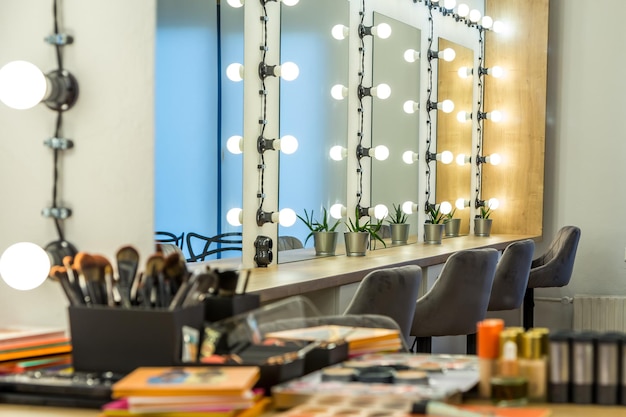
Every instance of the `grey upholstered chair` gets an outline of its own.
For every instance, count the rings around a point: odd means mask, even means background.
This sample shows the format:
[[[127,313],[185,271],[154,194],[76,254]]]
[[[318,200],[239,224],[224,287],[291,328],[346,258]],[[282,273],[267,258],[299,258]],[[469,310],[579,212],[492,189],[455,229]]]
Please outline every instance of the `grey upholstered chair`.
[[[528,329],[534,326],[534,288],[559,287],[566,286],[569,282],[572,275],[576,253],[581,234],[580,228],[573,226],[564,226],[557,233],[546,252],[532,261],[528,284],[524,299],[523,308],[523,326]]]
[[[297,249],[300,249],[304,247],[301,241],[297,238],[293,236],[278,236],[278,251]]]
[[[360,283],[350,303],[344,312],[344,315],[382,315],[392,318],[399,326],[406,343],[409,339],[410,331],[422,276],[422,269],[416,265],[407,265],[398,267],[386,268],[373,271],[366,275]]]
[[[417,301],[413,320],[410,335],[416,337],[417,352],[431,352],[431,337],[436,336],[471,335],[475,336],[477,323],[485,318],[499,255],[498,250],[489,248],[464,250],[452,254],[447,260],[440,274],[429,291]],[[468,338],[468,348],[475,345],[475,341]]]
[[[525,292],[527,287],[535,245],[533,240],[529,239],[511,243],[505,249],[497,264],[487,311],[495,311],[514,310],[520,308],[523,302]]]

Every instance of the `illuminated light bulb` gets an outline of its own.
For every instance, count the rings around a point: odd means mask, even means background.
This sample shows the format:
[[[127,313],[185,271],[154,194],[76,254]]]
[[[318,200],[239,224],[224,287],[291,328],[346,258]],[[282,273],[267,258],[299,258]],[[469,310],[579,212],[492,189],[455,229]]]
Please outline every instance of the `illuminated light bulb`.
[[[286,62],[276,68],[275,72],[276,76],[279,76],[286,81],[292,81],[296,79],[299,75],[299,68],[295,63],[291,62]]]
[[[504,73],[504,71],[502,67],[498,66],[494,66],[490,68],[489,68],[487,73],[495,78],[499,78],[503,77]]]
[[[299,0],[282,0],[282,3],[286,5],[287,6],[294,6],[298,4]]]
[[[469,67],[465,66],[463,66],[459,68],[458,72],[457,72],[459,77],[463,79],[466,79],[472,76],[473,74],[473,69]]]
[[[499,165],[501,163],[502,159],[500,155],[496,153],[495,153],[485,157],[485,162],[489,163],[495,166],[495,165]]]
[[[329,210],[330,216],[335,219],[340,219],[344,217],[346,215],[347,211],[346,207],[344,206],[340,203],[336,203],[331,206]]]
[[[500,34],[501,33],[505,33],[507,30],[507,25],[500,21],[498,21],[497,20],[493,22],[493,25],[492,30],[496,33]]]
[[[383,161],[387,159],[389,156],[389,150],[386,146],[382,145],[379,145],[369,150],[369,156],[370,156],[379,161]]]
[[[450,164],[454,159],[453,153],[450,151],[446,151],[448,150],[441,152],[440,161],[444,164]]]
[[[402,156],[402,160],[407,164],[412,164],[416,161],[417,161],[419,157],[418,153],[416,153],[412,151],[405,151]]]
[[[484,15],[481,21],[482,28],[483,27],[489,29],[492,27],[493,23],[493,19],[489,16]]]
[[[241,154],[243,151],[243,138],[244,137],[235,135],[228,138],[226,145],[229,152],[233,154]]]
[[[493,122],[497,123],[503,120],[503,117],[502,112],[501,112],[497,110],[494,110],[489,113],[488,114],[488,118],[492,120]]]
[[[387,84],[382,83],[377,86],[372,88],[371,91],[371,95],[383,100],[389,98],[391,94],[391,89],[389,85]]]
[[[454,49],[450,48],[445,48],[447,49],[444,49],[442,57],[445,61],[450,62],[454,60],[456,56],[456,53]]]
[[[463,3],[459,4],[459,5],[457,9],[457,14],[460,15],[458,16],[463,18],[467,17],[470,11],[470,9],[468,5]]]
[[[448,99],[445,100],[441,102],[428,102],[428,106],[429,110],[439,109],[446,113],[451,113],[454,109],[454,102]]]
[[[295,211],[289,208],[285,208],[279,211],[278,222],[281,226],[286,227],[290,227],[294,225],[296,221],[297,217]]]
[[[229,79],[234,82],[239,82],[243,80],[244,72],[244,68],[242,64],[238,63],[233,63],[228,66],[226,70],[226,74]]]
[[[419,110],[419,103],[412,100],[408,100],[404,102],[403,107],[404,112],[408,114],[412,114]]]
[[[344,40],[349,34],[349,28],[346,26],[341,24],[337,24],[331,29],[331,33],[332,37],[338,40]]]
[[[487,202],[487,207],[492,210],[495,210],[499,208],[500,204],[499,200],[496,198],[490,198]]]
[[[348,88],[340,84],[335,84],[331,89],[331,96],[336,100],[343,100],[348,94]]]
[[[453,10],[456,5],[456,0],[444,0],[443,7],[448,10]]]
[[[380,24],[372,27],[371,30],[372,35],[379,37],[381,39],[385,39],[389,38],[392,32],[391,26],[386,23],[382,23]]]
[[[381,204],[379,204],[371,208],[368,209],[368,214],[372,217],[376,218],[377,220],[381,220],[388,216],[388,209],[385,205]]]
[[[441,202],[439,206],[440,212],[445,215],[449,214],[452,210],[452,206],[450,202],[446,201],[442,202]]]
[[[339,145],[334,145],[336,146],[331,147],[329,151],[329,155],[332,160],[337,161],[342,161],[347,155],[347,150],[346,148]]]
[[[460,198],[455,201],[455,207],[460,210],[462,210],[469,206],[470,205],[470,201],[463,198]]]
[[[404,58],[406,62],[412,63],[417,61],[420,57],[420,52],[415,50],[416,49],[407,49],[404,53]]]
[[[286,135],[279,139],[274,142],[274,150],[281,150],[285,154],[292,154],[296,152],[298,148],[298,141],[294,136],[290,135]]]
[[[228,211],[226,217],[229,224],[233,226],[240,226],[242,225],[243,217],[243,210],[240,208],[233,208],[229,210]]]
[[[418,205],[417,204],[412,202],[413,201],[407,201],[402,204],[402,211],[406,214],[411,214],[417,211],[418,207]]]
[[[227,0],[227,2],[231,7],[235,8],[239,8],[243,6],[244,4],[244,0]]]
[[[20,110],[28,109],[34,107],[44,99],[48,89],[48,82],[46,77],[42,71],[32,63],[24,61],[14,61],[6,64],[0,70],[0,100],[9,107]]]
[[[33,243],[29,242],[19,242],[8,247],[4,252],[0,258],[0,275],[5,282],[11,287],[18,290],[30,290],[39,286],[45,281],[49,274],[51,263],[50,258],[45,250]]]
[[[468,155],[462,154],[458,154],[456,158],[456,162],[457,164],[462,166],[471,161],[471,157]]]
[[[472,23],[476,23],[480,20],[481,16],[481,15],[480,11],[476,9],[472,9],[469,14],[469,19]]]
[[[464,123],[472,119],[472,114],[471,112],[463,111],[459,111],[457,114],[457,121],[461,122],[459,123]]]

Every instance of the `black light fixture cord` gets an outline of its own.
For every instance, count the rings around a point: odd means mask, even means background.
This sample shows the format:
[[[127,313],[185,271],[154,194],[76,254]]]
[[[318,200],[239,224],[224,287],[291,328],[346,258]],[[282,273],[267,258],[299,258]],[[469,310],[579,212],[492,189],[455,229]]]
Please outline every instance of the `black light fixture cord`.
[[[357,135],[358,137],[358,148],[362,147],[364,132],[364,114],[363,99],[360,91],[358,95],[359,99],[359,106],[358,110],[359,114],[359,126]],[[363,84],[365,73],[365,46],[364,37],[360,35],[360,58],[359,81],[359,92],[363,86]],[[363,193],[363,170],[361,162],[361,158],[357,158],[357,174],[358,178],[357,201],[357,207],[360,207]],[[359,29],[363,27],[365,15],[365,0],[362,0],[360,15],[360,22]]]
[[[433,77],[432,60],[428,56],[428,78],[427,99],[426,103],[427,125],[426,152],[426,158],[429,155],[432,141],[432,118],[429,104],[431,101],[433,85]],[[434,34],[434,27],[432,11],[432,7],[428,7],[428,12],[429,32],[427,53],[429,54],[432,49]],[[426,166],[426,210],[430,203],[431,181],[431,174],[430,161],[427,161]]]
[[[482,191],[482,164],[478,162],[478,158],[482,155],[483,139],[483,127],[482,129],[483,119],[479,115],[483,112],[484,92],[484,74],[479,70],[483,68],[484,50],[484,44],[483,31],[479,29],[479,37],[478,76],[478,107],[476,115],[477,121],[477,146],[475,159],[476,167],[476,179],[475,200],[477,201],[480,199]]]
[[[260,137],[264,139],[264,135],[267,121],[267,93],[265,81],[265,77],[261,77],[261,91],[260,91],[262,106],[262,116],[260,122]],[[261,17],[263,34],[262,59],[262,65],[266,66],[266,58],[268,47],[268,36],[267,23],[269,19],[267,12],[266,4],[262,1],[263,9],[263,16]],[[264,185],[265,163],[264,153],[262,151],[259,157],[260,161],[258,166],[260,171],[259,182],[260,180],[259,189],[259,195],[260,200],[258,209],[262,211],[265,198]]]

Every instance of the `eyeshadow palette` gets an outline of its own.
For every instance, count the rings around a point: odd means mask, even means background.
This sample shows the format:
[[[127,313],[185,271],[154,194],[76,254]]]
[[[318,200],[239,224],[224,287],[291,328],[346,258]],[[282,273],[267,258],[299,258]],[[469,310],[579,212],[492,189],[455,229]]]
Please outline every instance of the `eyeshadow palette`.
[[[327,367],[294,380],[272,387],[272,394],[276,409],[292,408],[306,402],[314,396],[337,396],[349,399],[358,397],[360,403],[364,398],[378,397],[415,400],[430,399],[452,401],[455,396],[474,387],[479,379],[476,356],[466,355],[432,355],[401,353],[377,353],[360,356],[331,367]]]
[[[343,397],[333,394],[328,395],[317,395],[312,397],[305,403],[277,415],[276,417],[409,417],[413,401],[411,399],[398,397],[364,396],[358,397]]]

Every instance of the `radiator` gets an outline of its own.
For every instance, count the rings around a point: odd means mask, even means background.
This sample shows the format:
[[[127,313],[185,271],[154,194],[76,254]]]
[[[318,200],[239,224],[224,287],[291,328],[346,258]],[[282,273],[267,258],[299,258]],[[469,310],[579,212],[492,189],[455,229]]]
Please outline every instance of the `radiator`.
[[[574,330],[591,330],[604,332],[609,331],[626,331],[626,296],[605,296],[575,295],[573,301],[573,311],[574,315],[573,326]]]

